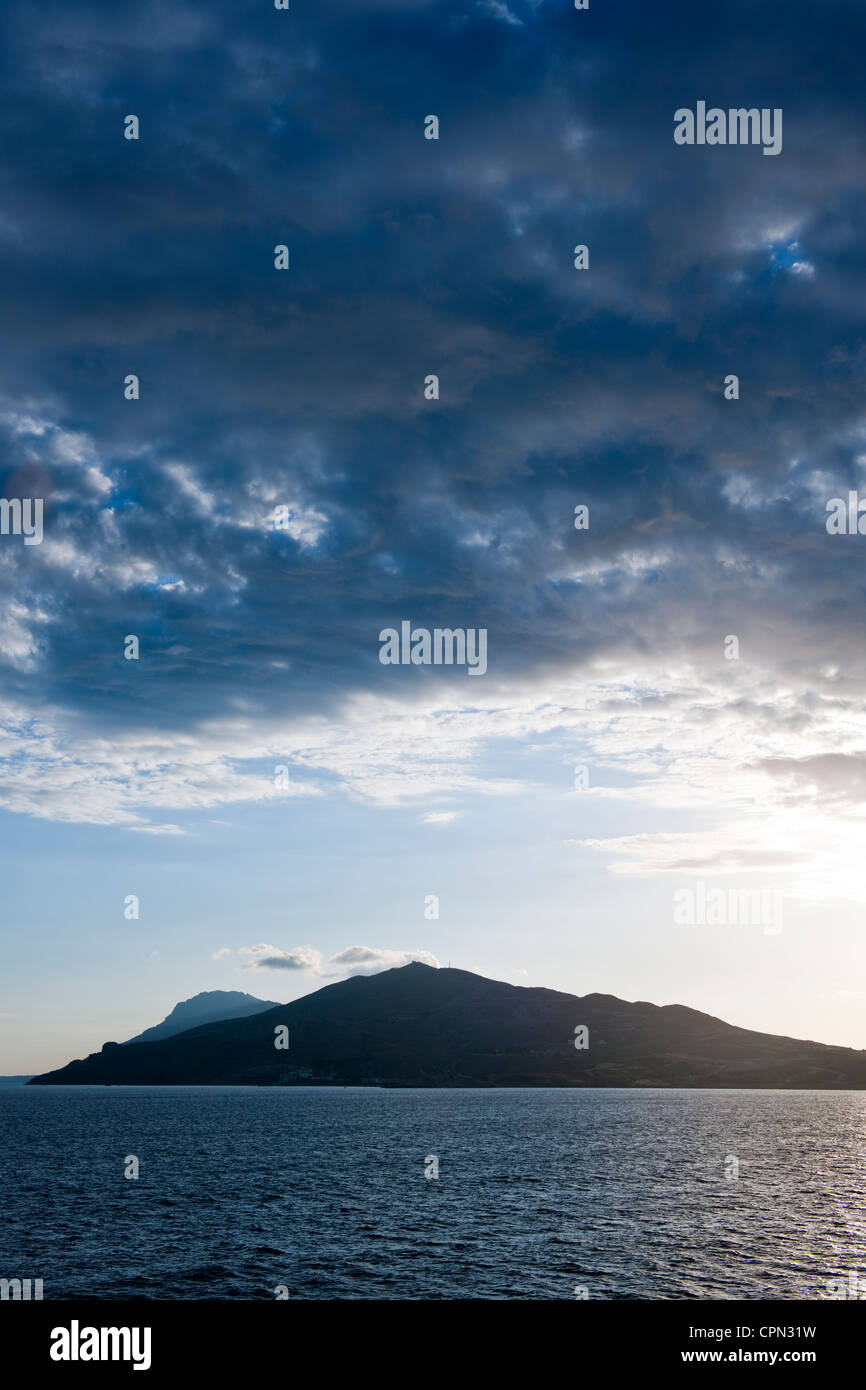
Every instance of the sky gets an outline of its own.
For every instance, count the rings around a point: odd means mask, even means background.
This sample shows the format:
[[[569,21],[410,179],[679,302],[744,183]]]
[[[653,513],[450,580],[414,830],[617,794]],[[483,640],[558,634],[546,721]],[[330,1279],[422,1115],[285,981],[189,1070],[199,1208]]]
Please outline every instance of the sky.
[[[42,543],[0,534],[0,1073],[42,1071],[139,1032],[201,989],[237,989],[285,1002],[339,979],[420,959],[522,984],[692,1006],[746,1027],[865,1048],[866,535],[828,532],[828,503],[866,486],[863,9],[859,3],[666,3],[546,0],[293,0],[287,12],[261,1],[9,4],[0,59],[0,355],[1,496],[44,500]],[[487,632],[487,670],[380,662],[380,633],[402,624]],[[676,144],[674,112],[697,105],[782,111],[783,146]],[[677,914],[685,893],[723,903],[716,916]],[[761,911],[742,922],[729,904],[745,892]]]

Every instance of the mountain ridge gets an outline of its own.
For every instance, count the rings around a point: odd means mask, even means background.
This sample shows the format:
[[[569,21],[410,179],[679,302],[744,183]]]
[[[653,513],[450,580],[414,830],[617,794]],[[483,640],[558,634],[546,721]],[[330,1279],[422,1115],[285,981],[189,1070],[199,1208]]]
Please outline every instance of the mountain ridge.
[[[32,1079],[30,1085],[99,1084],[227,1084],[282,1085],[692,1087],[811,1089],[866,1089],[866,1051],[746,1030],[685,1006],[630,1002],[598,993],[580,997],[538,986],[515,986],[464,971],[435,968],[416,962],[371,976],[357,976],[325,986],[297,1000],[241,1018],[212,1022],[155,1042],[106,1043],[102,1051]],[[289,1049],[275,1048],[276,1029],[288,1028]],[[575,1029],[588,1028],[588,1047],[575,1048]]]
[[[187,1031],[201,1024],[248,1016],[278,1006],[276,1001],[261,1000],[256,997],[240,991],[211,990],[200,992],[186,1000],[178,1002],[160,1023],[149,1028],[127,1041],[124,1046],[134,1043],[156,1041]]]

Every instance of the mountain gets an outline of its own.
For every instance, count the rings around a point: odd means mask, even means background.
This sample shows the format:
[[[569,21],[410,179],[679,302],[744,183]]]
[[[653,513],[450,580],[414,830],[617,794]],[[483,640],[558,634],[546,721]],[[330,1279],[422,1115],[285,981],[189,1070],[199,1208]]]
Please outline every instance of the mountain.
[[[626,1002],[609,995],[574,996],[544,988],[516,987],[459,970],[433,968],[417,962],[370,977],[354,977],[253,1016],[211,1023],[157,1042],[106,1043],[100,1052],[30,1080],[31,1085],[102,1084],[298,1084],[432,1086],[680,1087],[866,1089],[866,1052],[750,1031],[682,1006]],[[275,1048],[275,1029],[284,1024],[289,1030],[289,1051]],[[575,1027],[583,1025],[589,1029],[587,1050],[574,1048]]]
[[[28,1082],[32,1079],[30,1075],[14,1075],[10,1076],[0,1076],[0,1086],[11,1085],[22,1085]]]
[[[125,1046],[137,1043],[159,1041],[207,1023],[250,1016],[279,1006],[273,1001],[264,1001],[240,991],[213,990],[200,993],[187,1000],[178,1003],[162,1022],[146,1030],[128,1041]]]

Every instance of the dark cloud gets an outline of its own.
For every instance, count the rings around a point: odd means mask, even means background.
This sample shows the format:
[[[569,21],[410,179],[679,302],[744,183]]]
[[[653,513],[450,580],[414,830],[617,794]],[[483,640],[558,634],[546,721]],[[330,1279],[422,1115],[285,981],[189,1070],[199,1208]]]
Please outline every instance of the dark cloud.
[[[50,704],[88,728],[127,725],[180,731],[235,712],[318,711],[352,690],[405,693],[442,672],[386,670],[377,661],[379,629],[411,617],[417,624],[488,628],[488,683],[547,673],[600,656],[717,651],[723,633],[738,632],[752,659],[810,672],[839,653],[853,661],[864,594],[863,539],[826,535],[824,502],[863,477],[864,104],[858,5],[765,4],[596,6],[580,14],[569,4],[351,4],[277,12],[250,1],[186,7],[165,2],[135,7],[10,4],[0,123],[3,265],[0,311],[16,328],[3,353],[4,405],[0,485],[37,475],[46,498],[46,542],[25,552],[2,538],[0,581],[17,626],[0,649],[6,694],[36,709]],[[673,143],[673,110],[698,101],[784,108],[784,150],[680,148]],[[124,634],[141,635],[143,661],[122,661]],[[276,533],[268,520],[278,503],[292,508],[292,527]],[[725,402],[721,382],[730,371],[740,376],[741,400]],[[591,531],[573,531],[575,503],[591,505]],[[126,373],[141,375],[141,401],[122,400]],[[141,141],[122,139],[123,116],[140,115]],[[590,245],[590,271],[572,269],[574,244]],[[291,271],[273,270],[273,247],[290,245]],[[423,401],[424,376],[440,375],[441,400]],[[421,136],[428,112],[441,118],[439,142]]]
[[[866,802],[866,752],[850,753],[831,753],[795,758],[769,758],[762,760],[760,766],[777,781],[784,800],[790,805],[818,805],[839,814],[861,811]]]

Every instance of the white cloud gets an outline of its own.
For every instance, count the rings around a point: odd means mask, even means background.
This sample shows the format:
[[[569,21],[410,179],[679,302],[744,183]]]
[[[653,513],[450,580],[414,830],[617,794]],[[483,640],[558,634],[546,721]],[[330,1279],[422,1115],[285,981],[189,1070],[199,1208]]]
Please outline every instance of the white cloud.
[[[480,8],[486,11],[495,17],[512,26],[524,27],[523,21],[510,10],[503,0],[481,0]]]
[[[324,966],[322,953],[312,946],[304,945],[286,949],[265,943],[250,947],[242,947],[235,951],[229,948],[221,948],[212,955],[213,960],[226,960],[234,956],[248,959],[242,967],[246,970],[267,970],[304,971],[325,978],[375,974],[416,961],[439,968],[439,961],[432,953],[425,951],[403,951],[362,946],[351,946],[331,956]]]
[[[188,465],[178,462],[164,464],[164,471],[169,476],[183,496],[193,502],[200,514],[206,517],[212,517],[215,511],[216,503],[215,498],[203,488]]]
[[[773,669],[759,665],[747,640],[748,661],[725,662],[719,640],[689,663],[665,653],[648,654],[640,665],[608,658],[540,691],[529,684],[473,695],[473,703],[443,703],[420,693],[413,702],[366,694],[348,698],[339,714],[270,722],[258,713],[204,724],[185,733],[72,738],[59,711],[34,723],[20,707],[0,707],[0,755],[6,762],[0,802],[6,809],[47,819],[146,828],[152,833],[175,834],[184,826],[179,813],[293,796],[345,796],[377,807],[396,807],[466,796],[533,797],[538,764],[530,755],[538,747],[562,751],[562,760],[588,764],[592,794],[608,803],[620,796],[649,819],[645,835],[587,842],[619,874],[698,871],[745,873],[757,868],[794,875],[803,895],[866,897],[866,886],[849,867],[858,862],[866,805],[866,755],[863,748],[866,696],[852,655],[816,651],[808,669],[778,660],[774,647],[765,654]],[[461,810],[419,811],[423,824],[445,824]],[[275,765],[288,766],[290,782],[284,790],[273,786]],[[496,764],[522,771],[522,779],[489,774]],[[702,819],[686,833],[678,830],[683,812]]]
[[[804,849],[787,849],[778,844],[762,845],[762,822],[749,826],[739,826],[735,829],[674,833],[652,833],[568,842],[616,855],[626,856],[625,862],[609,864],[610,871],[624,875],[656,873],[699,874],[727,874],[733,872],[777,871],[803,867],[814,859],[814,853]]]
[[[435,955],[426,951],[398,951],[387,949],[352,946],[330,957],[328,964],[350,975],[370,975],[418,961],[438,969],[440,964]]]
[[[316,974],[320,973],[321,953],[311,946],[304,945],[286,950],[267,944],[260,944],[254,947],[240,948],[236,954],[253,958],[243,966],[248,970],[273,970],[310,971]]]

